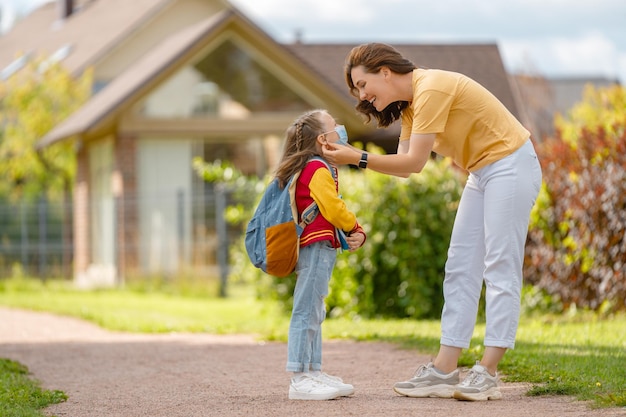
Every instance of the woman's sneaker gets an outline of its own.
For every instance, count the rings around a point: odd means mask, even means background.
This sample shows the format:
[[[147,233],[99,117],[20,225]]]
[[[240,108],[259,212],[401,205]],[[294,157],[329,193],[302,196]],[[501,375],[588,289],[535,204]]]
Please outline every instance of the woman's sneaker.
[[[341,396],[338,389],[325,384],[318,379],[308,374],[302,376],[297,380],[292,377],[289,392],[289,399],[294,400],[330,400]]]
[[[475,401],[497,400],[502,398],[501,392],[498,386],[497,376],[491,376],[487,370],[477,362],[468,373],[462,382],[459,384],[454,392],[453,397],[458,400]]]
[[[355,391],[353,385],[345,383],[343,381],[341,378],[318,371],[316,372],[312,372],[313,377],[317,379],[321,382],[328,386],[336,388],[339,392],[340,396],[348,396],[353,395]]]
[[[459,373],[458,369],[448,374],[444,374],[438,371],[432,362],[418,368],[414,375],[410,380],[394,384],[394,391],[399,394],[410,397],[414,397],[423,398],[428,397],[451,398],[459,381]]]

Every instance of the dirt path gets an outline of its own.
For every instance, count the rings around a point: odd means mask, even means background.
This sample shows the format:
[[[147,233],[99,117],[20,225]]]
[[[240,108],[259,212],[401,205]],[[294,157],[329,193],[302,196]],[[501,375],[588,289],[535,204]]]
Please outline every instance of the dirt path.
[[[481,403],[471,403],[445,399],[413,399],[395,395],[391,387],[396,380],[408,378],[417,366],[430,358],[383,343],[334,341],[324,343],[325,372],[341,376],[356,387],[355,396],[324,402],[287,400],[288,375],[284,370],[286,347],[285,343],[259,343],[248,335],[228,336],[176,334],[168,335],[140,335],[109,332],[83,321],[50,314],[0,308],[0,357],[13,359],[28,366],[34,378],[40,380],[45,388],[62,390],[70,397],[67,402],[52,406],[46,410],[47,415],[78,417],[129,417],[288,416],[381,416],[396,417],[422,415],[431,417],[560,416],[626,416],[625,409],[591,410],[585,404],[566,397],[526,397],[524,384],[503,384],[504,400]]]

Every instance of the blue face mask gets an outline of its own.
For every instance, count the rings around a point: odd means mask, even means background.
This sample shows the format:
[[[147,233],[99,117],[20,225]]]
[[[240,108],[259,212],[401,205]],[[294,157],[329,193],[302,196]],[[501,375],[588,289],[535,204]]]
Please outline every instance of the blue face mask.
[[[337,125],[334,130],[338,133],[339,139],[336,143],[342,145],[348,145],[348,135],[345,126],[341,125]]]

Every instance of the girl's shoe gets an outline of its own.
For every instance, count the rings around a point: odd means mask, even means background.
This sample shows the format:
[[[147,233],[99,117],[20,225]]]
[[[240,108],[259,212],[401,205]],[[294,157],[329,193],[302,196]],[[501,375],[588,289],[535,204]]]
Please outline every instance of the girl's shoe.
[[[345,383],[343,381],[341,378],[324,373],[319,371],[312,373],[313,377],[317,379],[321,382],[329,386],[336,388],[339,392],[340,396],[348,396],[353,395],[355,391],[353,385]]]
[[[294,400],[330,400],[341,396],[338,389],[325,384],[311,375],[307,374],[302,376],[297,381],[292,377],[289,392],[289,399]]]

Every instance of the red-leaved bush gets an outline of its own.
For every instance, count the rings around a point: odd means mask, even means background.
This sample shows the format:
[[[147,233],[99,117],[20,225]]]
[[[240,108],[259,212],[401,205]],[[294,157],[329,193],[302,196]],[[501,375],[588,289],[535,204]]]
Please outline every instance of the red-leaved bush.
[[[595,310],[607,307],[611,310],[626,310],[626,126],[614,126],[609,133],[603,128],[591,130],[581,129],[575,144],[570,144],[559,135],[538,145],[537,149],[543,171],[544,186],[532,218],[526,250],[525,280],[545,290],[550,294],[559,296],[565,307],[572,305]]]

